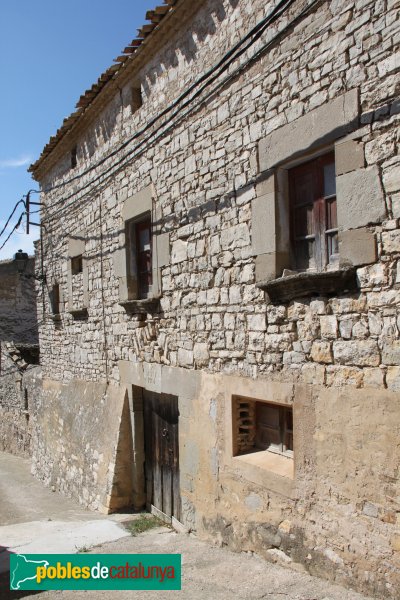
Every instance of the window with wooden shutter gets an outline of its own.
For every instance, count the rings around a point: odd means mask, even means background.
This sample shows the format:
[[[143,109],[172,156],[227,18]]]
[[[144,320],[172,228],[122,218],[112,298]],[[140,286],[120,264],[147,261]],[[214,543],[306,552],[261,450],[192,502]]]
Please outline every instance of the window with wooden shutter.
[[[240,397],[233,397],[233,407],[234,455],[240,455],[265,450],[291,457],[293,456],[293,411],[292,407]]]
[[[136,260],[138,283],[139,298],[146,298],[151,290],[152,280],[152,246],[151,223],[150,218],[135,224],[136,254]]]
[[[129,267],[129,275],[132,281],[132,294],[131,298],[136,300],[147,299],[151,296],[153,280],[152,249],[152,226],[150,212],[137,219],[133,219],[126,223],[127,241],[127,259]]]
[[[338,265],[338,236],[334,153],[332,152],[293,168],[289,172],[290,207],[292,248],[294,267],[299,270],[307,270],[322,271]]]

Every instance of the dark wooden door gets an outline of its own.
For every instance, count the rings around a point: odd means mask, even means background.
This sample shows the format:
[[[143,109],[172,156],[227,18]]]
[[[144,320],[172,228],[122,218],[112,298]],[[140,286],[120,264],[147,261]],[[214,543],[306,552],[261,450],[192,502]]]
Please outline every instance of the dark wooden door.
[[[177,396],[149,392],[145,390],[144,396],[145,454],[145,469],[147,504],[152,505],[163,513],[169,518],[174,518],[180,521],[180,514],[181,504],[180,500],[178,427],[179,423],[178,400]]]

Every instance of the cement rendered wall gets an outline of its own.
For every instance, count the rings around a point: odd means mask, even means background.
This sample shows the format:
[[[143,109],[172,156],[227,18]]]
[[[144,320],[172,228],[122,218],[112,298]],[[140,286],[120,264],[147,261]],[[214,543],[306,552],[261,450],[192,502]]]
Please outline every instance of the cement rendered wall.
[[[141,423],[132,388],[176,394],[179,398],[180,474],[184,525],[217,542],[262,553],[267,558],[302,567],[382,597],[395,597],[400,584],[399,465],[400,315],[400,188],[398,74],[399,2],[357,0],[351,3],[321,1],[280,35],[285,25],[312,2],[299,1],[263,35],[274,42],[256,60],[244,66],[244,56],[234,62],[244,67],[213,94],[203,94],[202,102],[168,123],[106,179],[102,171],[111,161],[82,176],[81,181],[43,195],[45,231],[43,257],[49,284],[59,283],[63,297],[60,318],[41,321],[40,342],[45,385],[38,410],[38,432],[34,442],[35,470],[41,478],[92,507],[110,511],[130,498],[133,505],[140,504],[144,454],[139,442]],[[181,8],[179,27],[130,78],[123,78],[111,99],[105,100],[58,146],[36,174],[43,188],[75,177],[126,140],[209,67],[271,9],[272,2],[210,1],[199,4],[195,20]],[[285,303],[272,303],[257,283],[280,277],[289,260],[285,172],[298,161],[327,150],[335,150],[336,159],[341,265],[357,268],[357,290],[328,296],[300,297]],[[293,470],[268,461],[262,466],[249,456],[233,457],[231,405],[235,394],[267,401],[293,405],[295,430]],[[124,278],[125,230],[124,213],[150,189],[161,308],[138,314],[127,311],[120,293]],[[71,241],[79,239],[84,255],[84,275],[74,281],[70,275]],[[142,83],[144,105],[132,115],[129,99],[133,79]],[[79,319],[71,312],[75,286],[79,286],[87,317]],[[78,168],[71,172],[69,151],[78,144]]]

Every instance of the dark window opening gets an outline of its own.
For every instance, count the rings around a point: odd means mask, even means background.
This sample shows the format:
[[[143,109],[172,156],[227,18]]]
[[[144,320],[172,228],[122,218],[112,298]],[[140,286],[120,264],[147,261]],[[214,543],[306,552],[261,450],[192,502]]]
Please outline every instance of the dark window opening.
[[[138,110],[143,104],[143,99],[141,89],[140,87],[133,87],[131,90],[131,107],[132,113]]]
[[[82,255],[80,255],[75,257],[71,258],[71,271],[72,275],[76,275],[83,272],[83,259]]]
[[[59,284],[54,284],[52,287],[50,294],[50,301],[52,312],[54,315],[58,315],[60,312],[60,288]]]
[[[338,237],[335,170],[334,153],[332,152],[294,168],[289,171],[289,180],[292,247],[294,267],[299,270],[307,270],[324,271],[328,266],[332,267],[338,265]]]
[[[38,365],[40,362],[40,353],[38,345],[16,345],[21,357],[27,364],[34,365]]]
[[[233,452],[235,456],[264,450],[266,450],[287,456],[293,456],[293,412],[292,407],[257,401],[251,399],[234,397],[233,402]]]
[[[75,168],[77,165],[77,146],[74,146],[71,151],[70,158],[70,162],[71,168]]]
[[[135,224],[136,266],[137,270],[138,290],[139,298],[146,298],[151,290],[152,282],[152,246],[151,223],[151,219],[147,219]]]

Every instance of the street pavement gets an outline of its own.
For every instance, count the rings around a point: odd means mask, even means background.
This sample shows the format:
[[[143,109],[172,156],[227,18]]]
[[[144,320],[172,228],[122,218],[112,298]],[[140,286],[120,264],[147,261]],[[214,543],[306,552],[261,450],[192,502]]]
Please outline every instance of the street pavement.
[[[138,518],[134,515],[122,515],[106,516],[83,510],[71,500],[49,490],[30,475],[29,461],[0,453],[0,564],[3,556],[3,572],[0,576],[0,600],[9,600],[34,597],[40,594],[40,600],[92,600],[114,598],[118,600],[163,600],[167,598],[185,600],[372,600],[367,597],[317,578],[269,563],[251,553],[232,553],[225,548],[217,547],[199,540],[194,535],[180,534],[166,527],[160,527],[133,537],[123,526],[123,522]],[[90,554],[178,553],[182,555],[182,591],[90,591],[10,592],[9,587],[9,575],[6,561],[10,552],[45,553],[71,553],[89,550]]]

